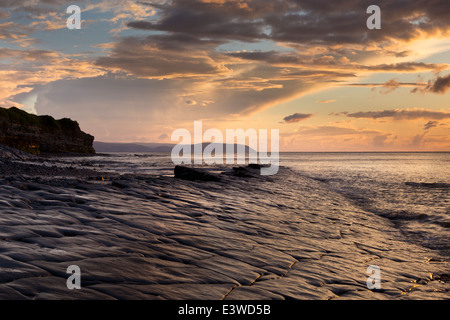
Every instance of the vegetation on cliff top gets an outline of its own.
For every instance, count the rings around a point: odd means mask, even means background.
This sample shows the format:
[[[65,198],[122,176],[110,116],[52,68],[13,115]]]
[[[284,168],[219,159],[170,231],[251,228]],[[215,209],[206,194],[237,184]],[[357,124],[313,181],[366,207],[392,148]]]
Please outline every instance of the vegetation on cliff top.
[[[39,116],[28,113],[15,107],[7,109],[0,107],[0,144],[6,145],[15,148],[34,154],[38,154],[42,152],[59,153],[65,153],[69,152],[76,153],[96,153],[92,146],[94,137],[81,131],[78,122],[67,118],[56,120],[52,117],[47,115]]]
[[[47,115],[41,116],[30,114],[22,110],[15,107],[12,107],[8,109],[0,108],[0,119],[4,120],[9,119],[10,122],[22,125],[29,126],[40,126],[42,129],[53,132],[60,130],[62,131],[71,132],[79,130],[79,126],[78,122],[67,118],[56,120],[52,117]]]

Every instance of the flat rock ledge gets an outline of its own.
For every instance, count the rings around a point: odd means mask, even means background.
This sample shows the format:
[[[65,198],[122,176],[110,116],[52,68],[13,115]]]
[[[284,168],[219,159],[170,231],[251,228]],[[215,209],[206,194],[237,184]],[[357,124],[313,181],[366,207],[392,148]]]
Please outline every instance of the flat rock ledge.
[[[449,257],[408,241],[390,220],[358,208],[341,195],[323,187],[321,182],[297,176],[289,169],[281,169],[278,175],[270,180],[223,175],[220,182],[143,176],[74,178],[6,176],[0,172],[0,299],[175,299],[206,299],[210,300],[231,299],[300,299],[315,300],[340,299],[449,299]],[[75,264],[81,268],[81,290],[70,290],[66,288],[67,267]],[[367,288],[367,268],[372,264],[381,269],[381,289],[373,291]]]

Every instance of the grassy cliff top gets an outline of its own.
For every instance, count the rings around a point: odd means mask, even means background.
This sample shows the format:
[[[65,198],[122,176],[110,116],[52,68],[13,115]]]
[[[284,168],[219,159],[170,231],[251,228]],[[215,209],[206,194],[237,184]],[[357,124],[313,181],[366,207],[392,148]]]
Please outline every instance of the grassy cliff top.
[[[47,131],[54,132],[59,131],[68,132],[79,131],[79,126],[78,122],[67,118],[56,120],[53,117],[45,115],[46,116],[38,116],[27,112],[14,107],[8,109],[0,108],[0,121],[26,126],[37,126]]]

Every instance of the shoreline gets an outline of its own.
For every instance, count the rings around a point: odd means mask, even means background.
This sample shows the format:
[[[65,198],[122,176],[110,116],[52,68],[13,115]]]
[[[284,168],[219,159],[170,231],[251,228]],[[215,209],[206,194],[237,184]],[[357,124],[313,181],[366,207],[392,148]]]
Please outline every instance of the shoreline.
[[[408,242],[391,221],[356,206],[343,196],[324,187],[321,182],[302,176],[287,168],[281,168],[279,174],[272,178],[252,178],[223,175],[220,181],[191,181],[161,176],[105,173],[95,169],[64,168],[56,177],[53,165],[44,169],[28,164],[17,165],[3,160],[0,164],[0,260],[5,267],[0,277],[0,299],[166,299],[175,300],[204,299],[213,300],[310,299],[315,300],[338,299],[448,299],[448,259],[436,251]],[[68,265],[78,265],[81,270],[81,290],[73,291],[66,288]],[[372,264],[381,268],[381,290],[369,290],[366,283],[368,276],[366,270]],[[36,175],[14,174],[23,165]]]

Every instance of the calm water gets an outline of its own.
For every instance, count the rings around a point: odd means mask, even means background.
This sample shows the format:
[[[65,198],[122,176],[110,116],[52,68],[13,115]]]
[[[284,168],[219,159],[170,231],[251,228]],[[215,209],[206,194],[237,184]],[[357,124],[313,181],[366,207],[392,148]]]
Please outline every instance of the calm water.
[[[280,165],[292,168],[300,174],[320,181],[324,187],[329,188],[341,194],[367,211],[375,213],[391,219],[404,233],[412,241],[419,242],[425,246],[441,250],[446,254],[450,254],[449,236],[450,232],[450,153],[280,153]],[[96,156],[93,160],[79,159],[81,164],[87,161],[89,165],[104,170],[125,173],[142,173],[160,175],[173,175],[173,164],[168,154],[115,154],[111,156]],[[206,167],[212,170],[222,169],[217,167]]]
[[[450,225],[450,153],[291,153],[282,155],[282,164],[291,167],[303,175],[323,181],[323,184],[344,195],[366,210],[392,219],[411,240],[433,248],[440,249],[449,255]]]

